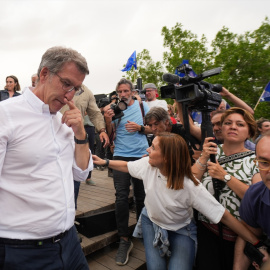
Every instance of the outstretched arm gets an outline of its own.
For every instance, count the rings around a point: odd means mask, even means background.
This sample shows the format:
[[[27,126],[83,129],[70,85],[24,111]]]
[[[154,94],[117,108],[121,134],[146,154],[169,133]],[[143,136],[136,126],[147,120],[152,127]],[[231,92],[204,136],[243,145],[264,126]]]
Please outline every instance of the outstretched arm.
[[[92,155],[93,160],[94,164],[102,166],[108,166],[108,167],[118,171],[124,172],[128,172],[128,170],[127,163],[129,162],[118,160],[110,160],[106,159],[104,160],[95,155]]]
[[[230,92],[229,91],[229,90],[224,87],[222,87],[222,91],[219,94],[223,97],[224,97],[234,104],[235,107],[239,107],[244,109],[251,113],[253,116],[254,112],[253,109],[247,104],[242,100]]]

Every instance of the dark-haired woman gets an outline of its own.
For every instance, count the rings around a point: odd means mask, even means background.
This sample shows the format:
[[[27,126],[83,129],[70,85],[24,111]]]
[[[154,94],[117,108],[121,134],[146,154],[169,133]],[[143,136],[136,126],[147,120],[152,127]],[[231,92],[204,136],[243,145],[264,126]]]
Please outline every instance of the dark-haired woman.
[[[11,75],[6,77],[6,83],[5,90],[1,90],[0,93],[0,101],[6,100],[6,99],[18,96],[21,94],[16,91],[19,91],[21,89],[20,86],[19,82],[17,77],[13,75]]]
[[[221,220],[239,233],[243,233],[245,238],[252,243],[256,242],[257,238],[248,231],[221,206],[207,190],[196,180],[191,171],[191,162],[187,145],[183,138],[176,134],[168,133],[161,133],[155,137],[151,146],[147,149],[149,156],[133,162],[103,160],[93,155],[94,163],[98,165],[108,165],[112,169],[130,173],[132,176],[143,180],[146,195],[145,200],[145,207],[142,212],[141,216],[143,239],[145,248],[147,265],[147,270],[191,270],[193,266],[196,250],[196,226],[193,220],[193,208],[203,213],[215,224]],[[132,247],[127,250],[127,258]],[[167,246],[170,251],[165,251]],[[164,244],[160,246],[160,241]]]
[[[221,118],[221,127],[224,144],[219,146],[212,142],[213,138],[206,138],[203,147],[202,155],[193,166],[192,170],[195,175],[213,196],[214,192],[212,177],[224,184],[219,192],[219,201],[235,218],[240,219],[239,208],[242,199],[246,191],[251,184],[261,181],[260,174],[253,161],[255,157],[255,153],[245,148],[245,141],[254,136],[256,129],[256,123],[253,116],[247,111],[241,108],[233,107],[224,112]],[[233,266],[234,254],[234,248],[237,234],[225,226],[222,226],[222,236],[219,232],[221,229],[207,218],[204,214],[199,214],[198,231],[198,243],[197,264],[198,270],[221,270],[231,270]],[[208,161],[210,154],[216,154],[217,163],[213,163]]]

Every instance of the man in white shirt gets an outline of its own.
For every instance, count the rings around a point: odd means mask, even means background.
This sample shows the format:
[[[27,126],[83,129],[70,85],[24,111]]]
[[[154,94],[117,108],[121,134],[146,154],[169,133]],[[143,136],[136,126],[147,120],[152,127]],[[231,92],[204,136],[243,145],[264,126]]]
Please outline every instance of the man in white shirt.
[[[167,106],[167,102],[165,100],[161,100],[157,99],[158,93],[156,85],[152,83],[148,83],[146,84],[145,84],[143,89],[145,92],[146,98],[146,102],[148,105],[149,109],[151,109],[153,107],[161,107],[167,111],[168,110]]]
[[[36,86],[32,91],[28,88],[18,99],[10,99],[0,103],[0,205],[0,269],[38,269],[47,270],[58,269],[89,269],[77,238],[74,222],[75,215],[73,179],[84,181],[93,166],[89,150],[87,137],[84,127],[81,112],[77,109],[72,100],[75,94],[80,94],[82,82],[89,71],[85,58],[75,50],[59,47],[54,47],[47,50],[43,56],[38,71],[38,80]],[[59,111],[66,103],[70,109],[62,115]]]

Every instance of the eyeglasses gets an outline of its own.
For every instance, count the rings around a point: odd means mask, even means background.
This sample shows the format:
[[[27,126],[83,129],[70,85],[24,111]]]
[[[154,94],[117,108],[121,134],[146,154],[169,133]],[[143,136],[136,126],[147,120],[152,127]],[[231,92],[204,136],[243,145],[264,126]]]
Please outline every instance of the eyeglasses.
[[[54,73],[58,78],[59,76],[60,81],[62,84],[62,89],[67,93],[71,92],[71,91],[75,90],[75,95],[77,96],[83,93],[85,91],[80,87],[78,88],[72,85],[67,81],[62,78],[56,73]]]
[[[258,168],[261,170],[270,170],[270,161],[260,160],[255,159],[253,160],[255,164],[257,167]]]
[[[156,90],[154,89],[149,89],[144,91],[147,93],[149,93]]]

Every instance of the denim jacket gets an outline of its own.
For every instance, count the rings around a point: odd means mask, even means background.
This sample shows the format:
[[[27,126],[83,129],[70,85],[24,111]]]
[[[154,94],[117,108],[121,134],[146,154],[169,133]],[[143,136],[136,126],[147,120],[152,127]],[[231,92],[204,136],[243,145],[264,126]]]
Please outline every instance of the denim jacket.
[[[9,98],[9,94],[8,90],[0,90],[0,101],[1,101],[5,100]],[[19,96],[21,94],[15,91],[13,97]]]

